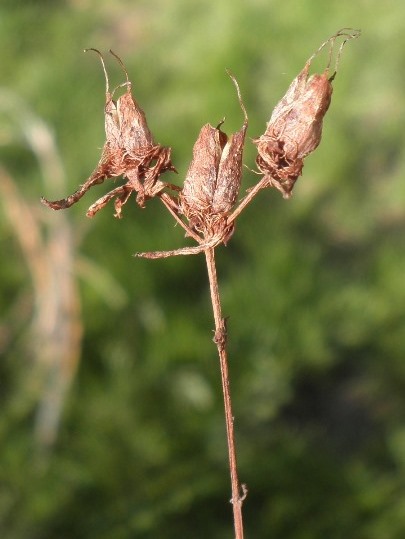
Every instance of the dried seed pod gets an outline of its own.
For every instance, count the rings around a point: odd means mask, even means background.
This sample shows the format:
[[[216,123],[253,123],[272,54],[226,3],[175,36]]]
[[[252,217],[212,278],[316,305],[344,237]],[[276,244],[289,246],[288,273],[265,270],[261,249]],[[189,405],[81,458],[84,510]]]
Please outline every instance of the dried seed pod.
[[[220,129],[223,121],[215,128],[209,124],[204,125],[201,130],[193,149],[193,158],[187,173],[183,188],[180,194],[180,202],[181,210],[189,221],[190,228],[200,233],[207,239],[223,234],[227,216],[235,203],[241,185],[243,148],[248,122],[246,111],[243,104],[236,79],[229,73],[238,93],[239,100],[245,119],[241,129],[229,137]]]
[[[120,64],[126,76],[126,82],[121,85],[126,87],[125,93],[115,102],[112,96],[119,86],[111,93],[109,89],[109,83],[103,57],[97,49],[85,49],[94,51],[99,55],[105,75],[106,87],[105,122],[106,139],[98,165],[91,175],[79,189],[67,198],[55,201],[50,201],[44,198],[41,202],[55,210],[67,208],[74,204],[94,185],[102,183],[105,179],[123,176],[129,180],[123,185],[114,189],[98,200],[88,209],[87,216],[91,217],[108,203],[111,199],[115,198],[115,217],[121,217],[121,209],[133,192],[137,192],[137,202],[143,208],[146,199],[155,196],[167,185],[159,180],[159,175],[168,170],[175,170],[170,160],[171,149],[154,143],[153,138],[147,124],[145,114],[132,96],[131,87],[127,72],[120,58],[114,53],[110,51]]]
[[[298,177],[302,172],[304,157],[316,149],[321,139],[323,118],[327,111],[330,104],[332,92],[332,87],[327,71],[320,75],[315,75],[308,79],[308,71],[311,63],[307,63],[301,72],[291,85],[286,94],[276,107],[273,112],[264,135],[254,141],[258,148],[257,165],[261,172],[271,177],[271,182],[282,192],[284,197],[288,198]]]
[[[304,158],[315,150],[320,142],[322,133],[323,119],[330,105],[333,88],[332,83],[336,73],[336,67],[343,47],[347,40],[358,36],[360,32],[343,29],[327,40],[306,63],[303,69],[293,81],[284,96],[274,109],[264,134],[259,138],[252,141],[257,145],[258,153],[256,161],[259,170],[268,178],[269,184],[280,190],[285,198],[289,198],[297,178],[301,175],[304,163]],[[329,62],[323,73],[309,76],[309,70],[313,59],[328,42],[331,46]],[[330,62],[335,39],[340,36],[344,36],[337,58],[334,73],[330,75]]]
[[[243,148],[248,124],[248,117],[241,96],[238,84],[234,76],[228,71],[237,91],[239,102],[244,115],[244,122],[240,130],[229,137],[220,129],[224,120],[216,127],[207,124],[202,127],[193,149],[193,157],[177,202],[165,203],[169,210],[176,220],[186,231],[186,235],[194,238],[199,245],[175,250],[137,253],[136,256],[147,258],[162,258],[180,255],[193,255],[227,242],[234,230],[234,220],[228,222],[228,217],[236,201],[241,184]],[[181,217],[182,213],[188,219],[188,225]],[[166,201],[163,194],[161,200]]]

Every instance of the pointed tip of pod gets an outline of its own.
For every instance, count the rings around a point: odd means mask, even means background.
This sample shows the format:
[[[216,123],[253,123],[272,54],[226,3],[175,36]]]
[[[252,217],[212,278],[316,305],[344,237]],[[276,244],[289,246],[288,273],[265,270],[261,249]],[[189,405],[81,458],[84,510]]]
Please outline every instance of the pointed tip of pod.
[[[228,69],[227,67],[226,72],[231,79],[236,89],[239,103],[244,116],[244,126],[246,126],[247,128],[248,122],[248,116],[242,97],[238,81],[229,68]]]

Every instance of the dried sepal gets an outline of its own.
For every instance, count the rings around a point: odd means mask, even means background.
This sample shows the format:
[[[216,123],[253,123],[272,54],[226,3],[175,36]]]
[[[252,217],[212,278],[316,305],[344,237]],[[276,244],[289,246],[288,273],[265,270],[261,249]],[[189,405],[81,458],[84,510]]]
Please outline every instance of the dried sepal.
[[[258,155],[256,161],[258,169],[268,179],[268,185],[273,186],[280,190],[285,198],[289,198],[297,178],[301,175],[304,163],[304,158],[315,150],[319,144],[322,136],[323,119],[329,107],[333,90],[332,83],[343,46],[350,39],[358,37],[359,31],[344,29],[338,32],[321,45],[314,55],[309,58],[302,70],[293,81],[284,96],[276,106],[267,125],[265,133],[253,142],[257,145]],[[328,44],[330,44],[329,62],[323,73],[309,76],[309,72],[313,59]],[[338,51],[334,72],[330,74],[330,66],[333,49],[336,39],[341,36],[345,38]]]
[[[88,210],[87,216],[92,217],[112,199],[115,198],[115,217],[121,217],[122,206],[126,203],[132,193],[137,192],[136,202],[143,208],[146,199],[156,196],[165,188],[167,184],[159,180],[160,175],[167,170],[175,171],[170,159],[171,149],[154,143],[152,135],[148,127],[145,115],[133,97],[131,89],[132,85],[125,67],[121,60],[114,52],[110,51],[120,64],[124,71],[126,78],[125,82],[110,92],[108,77],[103,57],[97,49],[85,49],[94,51],[99,55],[105,76],[106,84],[105,123],[106,140],[99,163],[89,178],[72,195],[60,200],[52,201],[42,198],[42,203],[55,210],[64,209],[74,205],[94,185],[102,183],[107,179],[122,176],[128,181],[123,185],[114,189],[96,201]],[[113,96],[116,90],[124,85],[127,90],[115,102]]]

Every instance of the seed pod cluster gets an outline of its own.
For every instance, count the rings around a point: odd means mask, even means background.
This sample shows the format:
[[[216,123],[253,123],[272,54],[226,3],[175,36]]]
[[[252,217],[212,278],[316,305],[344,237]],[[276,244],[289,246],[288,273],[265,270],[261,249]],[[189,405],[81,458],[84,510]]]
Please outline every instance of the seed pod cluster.
[[[175,170],[170,159],[171,149],[154,143],[152,135],[148,127],[145,115],[132,95],[131,86],[126,69],[119,57],[110,51],[116,58],[125,72],[126,81],[122,86],[126,87],[125,93],[119,97],[117,101],[113,101],[113,95],[118,88],[110,92],[108,78],[103,58],[100,52],[95,49],[87,49],[93,50],[99,54],[103,67],[106,80],[105,126],[106,140],[99,163],[91,175],[79,189],[66,198],[60,200],[52,201],[43,198],[41,202],[55,210],[67,208],[76,203],[94,185],[102,183],[107,179],[122,176],[128,180],[125,184],[114,189],[96,201],[88,210],[87,216],[92,217],[112,199],[115,198],[115,217],[121,217],[122,206],[126,203],[133,192],[137,193],[137,203],[143,208],[146,199],[155,196],[165,188],[166,184],[159,180],[159,176],[167,170]]]
[[[309,58],[273,111],[264,133],[253,141],[257,148],[256,163],[262,178],[245,196],[235,208],[241,184],[243,152],[248,124],[248,119],[236,78],[228,72],[235,86],[244,118],[243,127],[228,137],[221,129],[224,120],[216,127],[206,123],[201,129],[193,148],[193,156],[182,188],[160,181],[161,174],[169,170],[175,171],[171,161],[171,149],[155,143],[147,123],[145,115],[132,95],[131,84],[126,69],[119,57],[111,51],[126,75],[126,81],[111,92],[103,57],[98,50],[92,48],[100,57],[106,82],[105,124],[106,140],[99,163],[91,175],[79,189],[65,199],[53,201],[42,199],[44,204],[56,210],[67,208],[74,204],[92,187],[109,178],[124,177],[127,181],[97,200],[86,213],[90,218],[114,198],[115,217],[121,217],[122,208],[132,194],[136,192],[136,201],[142,208],[147,199],[158,196],[175,219],[199,245],[165,252],[138,253],[139,256],[154,258],[183,254],[195,254],[227,242],[234,230],[235,220],[263,187],[277,187],[286,199],[290,197],[297,178],[301,175],[305,158],[316,149],[320,142],[322,134],[323,120],[330,104],[333,90],[332,84],[343,47],[348,40],[360,36],[360,31],[342,29],[322,44],[316,53]],[[330,47],[328,64],[322,73],[309,74],[313,59],[328,43]],[[338,37],[344,38],[337,53],[334,70],[330,74],[330,65],[335,42]],[[124,93],[115,101],[114,94],[120,87],[125,87]],[[170,194],[166,190],[176,191],[176,195]]]

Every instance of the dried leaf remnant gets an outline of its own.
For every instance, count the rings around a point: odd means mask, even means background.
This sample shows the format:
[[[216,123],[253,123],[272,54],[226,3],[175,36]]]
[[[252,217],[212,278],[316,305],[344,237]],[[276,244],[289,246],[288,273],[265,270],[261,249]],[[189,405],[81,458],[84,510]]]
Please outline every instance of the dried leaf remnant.
[[[87,212],[87,217],[92,217],[112,199],[115,198],[115,216],[121,218],[122,206],[127,202],[133,191],[137,193],[136,201],[143,208],[146,199],[154,197],[168,185],[159,180],[160,175],[167,170],[175,171],[170,159],[171,149],[154,143],[152,135],[148,127],[145,115],[133,97],[131,89],[132,85],[124,65],[119,57],[111,51],[110,52],[117,60],[123,69],[126,76],[126,81],[110,92],[108,77],[103,57],[97,49],[85,49],[94,51],[99,55],[105,75],[106,87],[105,122],[106,141],[104,145],[99,163],[89,178],[72,195],[60,200],[52,201],[42,198],[43,203],[54,210],[65,209],[76,203],[94,185],[102,183],[107,179],[122,176],[126,178],[127,182],[111,191],[91,205]],[[122,86],[126,87],[125,93],[114,102],[113,95]]]

